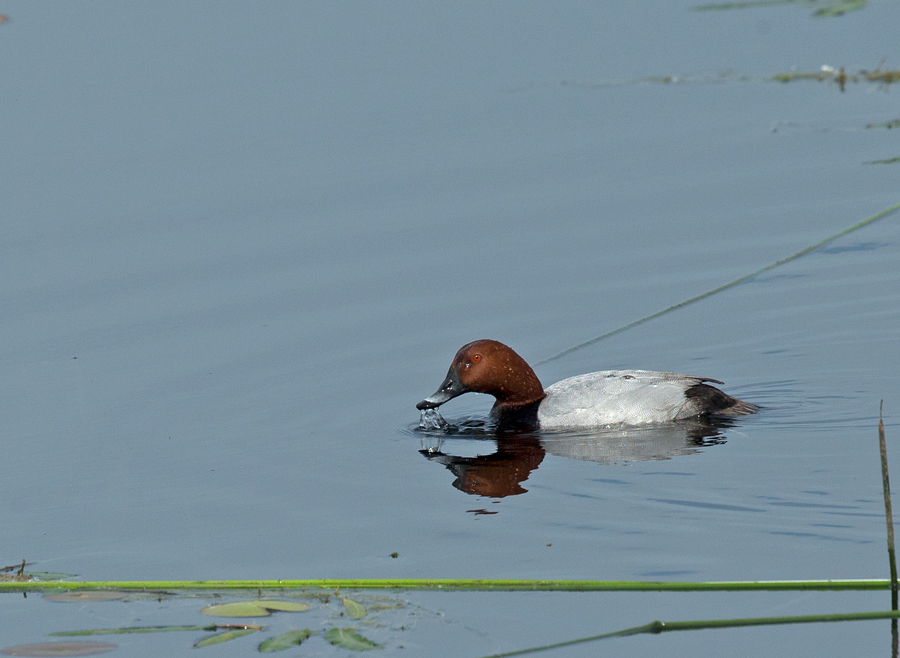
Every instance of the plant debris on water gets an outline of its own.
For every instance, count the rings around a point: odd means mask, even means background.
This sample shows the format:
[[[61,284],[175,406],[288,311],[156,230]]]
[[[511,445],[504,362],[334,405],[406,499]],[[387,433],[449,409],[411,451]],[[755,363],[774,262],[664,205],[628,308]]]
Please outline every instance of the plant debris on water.
[[[57,643],[40,643],[10,647],[0,650],[0,654],[12,656],[25,656],[35,658],[54,658],[95,655],[113,651],[119,645],[108,643],[72,641]]]
[[[744,2],[718,3],[699,5],[692,8],[696,11],[723,10],[750,9],[754,8],[773,7],[787,5],[799,5],[805,8],[814,8],[813,17],[836,17],[852,11],[860,10],[866,6],[866,0],[752,0]]]
[[[819,71],[793,71],[773,74],[772,80],[786,83],[801,80],[828,81],[836,83],[841,91],[845,91],[848,83],[859,83],[863,81],[873,82],[886,85],[900,81],[900,70],[896,69],[881,70],[880,66],[871,71],[863,69],[855,74],[848,74],[843,67],[836,69],[830,66],[823,65]]]

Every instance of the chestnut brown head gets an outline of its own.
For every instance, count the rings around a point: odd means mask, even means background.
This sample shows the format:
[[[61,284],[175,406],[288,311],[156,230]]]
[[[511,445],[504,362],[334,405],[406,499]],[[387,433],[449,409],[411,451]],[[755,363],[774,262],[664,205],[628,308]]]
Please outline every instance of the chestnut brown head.
[[[532,369],[525,360],[509,347],[495,340],[483,339],[465,345],[457,352],[444,381],[434,394],[416,405],[420,410],[438,407],[456,396],[470,391],[493,395],[499,405],[521,405],[540,401],[544,396],[543,387]]]

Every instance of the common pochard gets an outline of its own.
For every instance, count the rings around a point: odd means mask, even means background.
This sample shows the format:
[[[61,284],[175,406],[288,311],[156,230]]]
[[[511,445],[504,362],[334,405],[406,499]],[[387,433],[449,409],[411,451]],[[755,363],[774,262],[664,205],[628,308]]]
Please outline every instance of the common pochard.
[[[457,352],[446,378],[435,393],[417,404],[419,410],[433,409],[466,392],[478,392],[493,395],[496,399],[490,416],[501,425],[520,425],[544,428],[557,428],[660,423],[712,415],[734,416],[756,413],[757,406],[730,396],[707,383],[723,384],[715,379],[672,373],[635,370],[600,371],[568,378],[544,389],[534,371],[523,358],[503,343],[487,339],[470,342]]]

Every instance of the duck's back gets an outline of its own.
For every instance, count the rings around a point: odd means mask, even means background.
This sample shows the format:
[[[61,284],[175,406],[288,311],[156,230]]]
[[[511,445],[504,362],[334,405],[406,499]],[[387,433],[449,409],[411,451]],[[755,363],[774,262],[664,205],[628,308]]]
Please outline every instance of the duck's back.
[[[710,413],[752,413],[755,408],[725,394],[704,382],[722,383],[711,379],[680,374],[637,370],[616,370],[590,373],[566,379],[545,389],[546,396],[539,406],[538,419],[542,428],[616,425],[625,424],[632,425],[668,422]],[[746,404],[747,410],[728,409],[734,407],[734,403]]]

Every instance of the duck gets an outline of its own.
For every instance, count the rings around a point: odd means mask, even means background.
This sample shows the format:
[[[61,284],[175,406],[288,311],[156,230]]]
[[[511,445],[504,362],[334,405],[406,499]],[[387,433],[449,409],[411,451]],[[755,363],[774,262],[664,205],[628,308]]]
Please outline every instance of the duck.
[[[496,340],[482,339],[467,343],[456,353],[446,377],[436,392],[415,405],[421,411],[434,409],[467,392],[486,393],[495,398],[490,418],[501,427],[513,426],[540,429],[623,426],[670,422],[713,416],[741,416],[756,413],[760,407],[731,396],[711,384],[724,385],[720,380],[676,373],[641,370],[612,370],[587,373],[562,380],[545,389],[531,366],[510,347]]]

